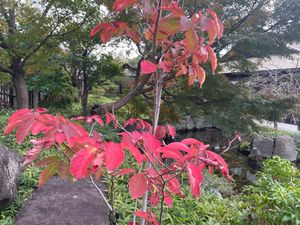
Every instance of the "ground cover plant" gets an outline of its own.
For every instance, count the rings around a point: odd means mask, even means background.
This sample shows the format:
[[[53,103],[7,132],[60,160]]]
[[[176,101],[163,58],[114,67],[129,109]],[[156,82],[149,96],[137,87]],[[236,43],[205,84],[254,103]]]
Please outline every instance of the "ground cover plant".
[[[24,164],[28,165],[38,158],[42,151],[53,147],[59,151],[59,155],[47,157],[37,162],[36,165],[44,168],[39,177],[39,187],[45,184],[53,175],[57,174],[64,178],[80,179],[89,178],[92,184],[97,188],[94,179],[100,178],[103,172],[107,173],[112,187],[110,191],[111,203],[109,204],[101,191],[99,191],[111,211],[110,220],[111,224],[117,224],[117,216],[114,204],[114,184],[119,176],[130,175],[128,186],[131,198],[137,202],[141,202],[140,207],[133,210],[133,219],[127,224],[163,224],[164,212],[164,205],[172,208],[174,196],[184,197],[185,195],[179,177],[184,174],[188,179],[191,193],[196,198],[200,198],[200,189],[203,179],[202,172],[207,168],[211,171],[218,169],[226,178],[231,179],[227,165],[223,158],[217,154],[207,149],[207,145],[198,140],[190,138],[168,144],[163,143],[163,138],[176,135],[175,128],[169,125],[158,126],[160,111],[162,89],[166,80],[173,76],[173,72],[178,76],[188,75],[188,85],[193,85],[197,81],[202,88],[207,72],[201,67],[209,58],[213,74],[217,66],[217,58],[211,46],[216,38],[221,38],[223,31],[223,25],[215,12],[210,10],[195,12],[191,15],[186,15],[184,10],[177,1],[160,0],[155,1],[118,0],[114,2],[113,8],[118,15],[131,6],[137,11],[144,24],[128,24],[122,21],[115,21],[100,23],[89,33],[93,37],[99,32],[103,43],[109,41],[112,37],[124,35],[131,39],[140,49],[148,45],[151,49],[139,63],[142,78],[136,82],[143,87],[144,82],[152,81],[155,98],[154,102],[153,119],[151,124],[139,118],[132,118],[121,124],[113,113],[105,112],[105,122],[108,126],[111,122],[121,137],[121,142],[105,141],[99,133],[94,130],[96,125],[104,126],[104,122],[100,116],[78,117],[71,121],[60,115],[47,114],[47,110],[40,108],[36,110],[22,109],[15,112],[10,118],[4,133],[9,135],[15,128],[17,143],[22,144],[28,134],[38,135],[37,139],[30,140],[34,147],[26,153]],[[122,167],[128,154],[133,156],[136,162],[128,168]],[[81,120],[91,125],[89,131],[80,125],[76,120]],[[134,131],[127,130],[127,126],[134,126]],[[159,207],[159,212],[155,214],[153,208]]]
[[[298,169],[289,161],[276,156],[272,159],[264,161],[263,166],[263,171],[256,174],[258,180],[255,185],[246,187],[245,190],[245,198],[249,205],[249,209],[252,219],[255,224],[300,224],[300,178],[299,180],[300,173]]]

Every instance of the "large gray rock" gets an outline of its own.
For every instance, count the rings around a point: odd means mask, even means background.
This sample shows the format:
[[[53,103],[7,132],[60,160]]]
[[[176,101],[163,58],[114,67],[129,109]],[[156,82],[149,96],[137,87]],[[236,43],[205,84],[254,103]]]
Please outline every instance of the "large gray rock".
[[[213,124],[212,124],[208,122],[204,119],[200,118],[192,118],[195,129],[199,129],[204,128],[213,127]]]
[[[15,225],[75,225],[109,225],[109,211],[103,200],[95,189],[88,183],[84,181],[80,181],[72,183],[56,176],[40,189],[34,191],[31,199],[27,200],[21,209],[16,219]],[[103,192],[105,190],[101,188]]]
[[[206,128],[209,127],[213,127],[213,125],[202,118],[193,118],[190,116],[184,116],[186,117],[182,117],[181,119],[175,126],[178,131],[190,131],[196,129]]]
[[[22,159],[16,153],[9,149],[5,146],[0,144],[0,208],[2,208],[6,207],[14,201],[17,195],[17,193],[19,177],[21,170],[21,165]]]
[[[265,137],[260,135],[257,135],[253,137],[252,144],[252,148],[251,148],[249,157],[251,158],[260,157],[270,158],[273,155],[274,141],[272,138]]]
[[[275,140],[274,156],[275,155],[277,155],[283,158],[287,159],[291,161],[296,161],[297,159],[297,154],[295,142],[293,138],[289,136],[278,136]]]
[[[193,119],[192,120],[191,116],[186,116],[185,118],[187,130],[193,130],[195,127]]]
[[[176,125],[175,123],[176,130],[179,131],[183,131],[187,130],[186,121],[185,119],[181,119]]]

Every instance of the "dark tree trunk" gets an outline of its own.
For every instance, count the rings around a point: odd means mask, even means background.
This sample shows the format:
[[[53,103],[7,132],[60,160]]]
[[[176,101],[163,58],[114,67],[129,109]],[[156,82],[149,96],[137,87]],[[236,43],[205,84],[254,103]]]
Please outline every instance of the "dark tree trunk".
[[[24,71],[22,67],[20,62],[13,64],[12,68],[13,72],[13,77],[12,75],[13,80],[13,84],[15,89],[17,102],[17,108],[19,109],[24,108],[28,108],[29,106],[29,102],[27,86],[26,84]]]
[[[88,111],[89,113],[88,106],[88,91],[89,91],[87,86],[85,84],[83,90],[81,97],[82,112],[84,116],[88,116]]]
[[[35,91],[33,93],[33,108],[36,109],[38,108],[39,100],[39,92]]]

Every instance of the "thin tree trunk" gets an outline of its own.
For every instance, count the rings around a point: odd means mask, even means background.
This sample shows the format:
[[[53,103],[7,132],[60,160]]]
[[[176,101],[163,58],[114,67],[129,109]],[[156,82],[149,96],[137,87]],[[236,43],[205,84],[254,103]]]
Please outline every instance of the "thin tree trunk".
[[[16,94],[17,106],[18,109],[24,108],[28,108],[29,107],[29,103],[28,92],[26,83],[24,74],[21,68],[21,71],[18,73],[13,75],[13,83],[15,90]]]
[[[39,102],[39,92],[35,91],[33,91],[33,108],[36,109],[37,109]]]
[[[81,100],[82,110],[83,116],[87,116],[88,114],[88,87],[85,86],[82,93]]]

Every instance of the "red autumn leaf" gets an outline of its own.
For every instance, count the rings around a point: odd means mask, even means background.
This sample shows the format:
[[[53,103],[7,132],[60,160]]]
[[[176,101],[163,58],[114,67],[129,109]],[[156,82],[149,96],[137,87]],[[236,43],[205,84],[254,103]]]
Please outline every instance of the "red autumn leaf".
[[[135,212],[136,216],[143,218],[146,220],[147,224],[152,225],[159,225],[159,224],[154,214],[152,214],[154,213],[150,211],[148,212],[144,212],[140,210],[139,210]]]
[[[112,121],[114,124],[114,126],[116,130],[118,126],[117,121],[117,119],[115,115],[111,113],[107,112],[105,116],[106,118],[106,124],[110,124]]]
[[[212,45],[216,38],[218,33],[217,26],[214,21],[213,19],[206,17],[204,17],[202,21],[202,25],[204,30],[206,31],[208,35],[209,41],[208,45]]]
[[[85,175],[90,164],[94,159],[95,158],[95,154],[97,150],[96,148],[90,145],[86,144],[81,150],[75,153],[70,162],[70,172],[75,178],[79,179],[85,177]]]
[[[217,66],[217,59],[216,54],[215,54],[213,49],[209,46],[206,46],[206,48],[209,54],[210,60],[211,65],[213,74],[215,74],[215,73]]]
[[[165,195],[164,202],[168,207],[168,208],[172,208],[173,201],[171,195],[169,193],[165,192],[164,193],[164,197]]]
[[[197,33],[193,30],[192,29],[188,30],[185,34],[185,45],[190,52],[191,52],[195,51],[199,43],[198,44],[199,40]]]
[[[141,73],[144,74],[150,74],[156,72],[157,68],[157,66],[153,63],[147,60],[145,60],[141,62]]]
[[[153,207],[157,206],[160,200],[158,193],[156,193],[158,192],[154,193],[150,196],[149,201],[151,206]]]
[[[189,71],[188,80],[188,84],[189,86],[193,85],[197,76],[197,74],[196,74],[193,66],[191,65],[189,65]]]
[[[202,88],[202,86],[205,81],[206,77],[206,73],[204,69],[200,66],[198,64],[194,64],[194,70],[197,75],[197,77],[199,81],[200,85],[200,88]]]
[[[81,126],[79,124],[70,122],[70,121],[60,116],[58,117],[57,118],[59,124],[60,122],[59,126],[56,126],[55,129],[56,131],[64,133],[67,141],[70,146],[72,146],[72,139],[75,137],[79,138],[80,137],[85,137],[89,136],[88,132]],[[55,132],[54,135],[56,134]]]
[[[223,158],[218,154],[211,151],[207,151],[208,158],[209,158],[214,161],[218,162],[220,171],[221,171],[224,176],[231,180],[232,179],[229,173],[229,169],[227,164]]]
[[[120,170],[113,173],[113,176],[119,176],[128,174],[133,173],[136,171],[132,168],[122,168],[124,169],[120,169]]]
[[[64,133],[63,132],[57,131],[55,134],[55,138],[56,142],[60,145],[66,140],[66,137]]]
[[[176,128],[175,127],[171,125],[167,125],[166,127],[169,134],[173,139],[176,135]]]
[[[23,163],[25,166],[28,165],[36,159],[40,154],[42,150],[42,145],[36,145],[38,146],[34,146],[34,148],[33,148],[27,152],[26,151],[25,157],[24,155],[25,161]]]
[[[188,163],[187,166],[187,172],[190,185],[191,190],[193,195],[197,198],[201,197],[200,196],[200,188],[203,180],[202,171],[204,170],[205,166],[205,164],[197,165],[190,163]]]
[[[223,23],[222,23],[217,15],[213,10],[209,9],[208,8],[208,12],[213,19],[216,25],[217,31],[217,37],[219,40],[222,36],[224,30],[224,26]]]
[[[135,222],[130,222],[126,225],[139,225],[139,223],[137,222],[133,223]]]
[[[34,135],[36,135],[44,131],[45,131],[51,127],[49,127],[47,126],[42,123],[38,122],[40,121],[35,121],[35,124],[34,122],[31,128],[31,133]]]
[[[47,112],[49,111],[45,108],[39,107],[35,110],[37,113],[42,113]]]
[[[119,32],[118,28],[117,28],[113,25],[111,25],[105,29],[104,28],[100,34],[101,38],[101,39],[103,43],[106,43]]]
[[[33,115],[33,114],[32,110],[28,109],[21,109],[16,111],[11,115],[11,116],[8,121],[8,125],[9,125],[14,122],[21,122],[24,117],[26,118],[34,116]],[[9,129],[7,127],[5,130],[7,129],[7,131],[5,131],[5,134],[7,134],[11,132],[15,127],[16,129],[16,126]]]
[[[143,196],[147,189],[147,179],[145,175],[146,174],[139,173],[141,174],[136,174],[131,177],[129,183],[129,189],[132,199],[137,199]]]
[[[122,148],[121,144],[118,143],[108,142],[106,144],[105,142],[106,159],[106,163],[105,161],[107,171],[110,173],[114,171],[123,163],[125,156],[125,154]]]
[[[148,213],[147,212],[143,212],[140,210],[139,210],[135,212],[136,216],[146,219],[148,218]]]
[[[129,125],[132,126],[136,123],[136,119],[135,118],[131,118],[127,120],[123,123],[123,127],[125,128]]]
[[[169,11],[171,11],[174,16],[180,16],[185,15],[185,14],[183,9],[179,7],[178,3],[176,1],[172,1],[171,4],[167,3],[162,7],[161,8],[161,9]]]
[[[154,136],[150,133],[148,132],[144,132],[143,135],[143,146],[145,151],[148,152],[149,159],[153,162],[155,161],[155,160],[154,156],[159,159],[160,157],[160,155],[158,151],[161,145],[161,142]]]
[[[28,120],[23,120],[19,127],[17,128],[16,133],[16,138],[18,143],[21,144],[22,144],[25,138],[28,134],[35,121],[33,117],[31,118],[26,119]]]
[[[166,144],[166,148],[169,148],[175,150],[180,150],[185,152],[189,152],[190,151],[189,147],[185,144],[181,142],[173,142],[171,143],[167,145]]]
[[[41,123],[37,121],[36,120],[36,115],[40,115],[32,112],[34,111],[27,109],[20,109],[22,110],[18,110],[9,118],[8,123],[4,131],[4,134],[8,134],[12,132],[15,128],[17,128],[16,133],[16,138],[18,143],[21,144],[32,129],[33,127],[36,134],[47,129],[48,128]]]
[[[170,150],[164,150],[163,153],[162,158],[168,158],[178,160],[181,164],[183,161],[183,155],[178,151],[174,151],[173,149],[173,151],[169,149]]]
[[[141,119],[137,119],[137,122],[136,129],[140,130],[144,130],[151,131],[152,129],[152,125],[149,123]]]
[[[98,32],[100,32],[105,29],[111,26],[110,23],[104,22],[106,23],[101,23],[97,25],[92,29],[90,33],[90,37],[94,37]]]
[[[101,119],[99,115],[94,115],[90,117],[92,119],[98,123],[99,125],[104,126],[104,123],[102,119]]]
[[[145,162],[147,159],[145,155],[141,153],[141,152],[138,148],[131,144],[127,142],[122,142],[123,147],[128,149],[133,157],[134,157],[137,162],[140,163]]]
[[[155,132],[155,137],[159,139],[165,138],[166,136],[166,130],[164,126],[158,125]]]
[[[173,63],[170,61],[160,61],[158,65],[159,68],[163,70],[163,73],[169,73],[173,68]]]
[[[138,1],[136,0],[116,0],[112,7],[114,11],[118,12],[122,11],[127,8],[131,5],[135,4]]]
[[[183,140],[180,142],[186,145],[191,145],[202,144],[204,143],[196,139],[192,138],[187,138]]]
[[[170,181],[167,182],[167,186],[168,188],[170,193],[176,194],[180,196],[183,196],[183,192],[182,194],[180,183],[176,177],[173,177],[172,179],[172,175],[168,174],[164,176],[165,179]]]

